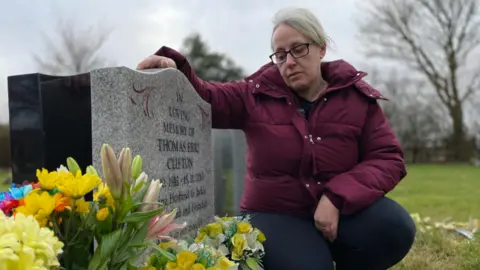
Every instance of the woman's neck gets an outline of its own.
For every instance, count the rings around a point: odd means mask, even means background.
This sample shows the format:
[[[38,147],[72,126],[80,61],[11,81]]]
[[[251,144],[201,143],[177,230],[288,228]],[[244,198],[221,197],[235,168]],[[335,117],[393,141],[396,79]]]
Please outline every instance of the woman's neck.
[[[311,102],[317,100],[323,91],[327,88],[328,84],[321,76],[318,81],[315,83],[309,88],[302,91],[298,91],[297,94],[302,98],[306,100]]]

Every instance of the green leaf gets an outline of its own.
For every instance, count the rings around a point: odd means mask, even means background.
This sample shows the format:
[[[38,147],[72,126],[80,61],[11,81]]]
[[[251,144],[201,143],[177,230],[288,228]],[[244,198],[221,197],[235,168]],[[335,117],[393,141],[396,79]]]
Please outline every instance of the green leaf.
[[[133,195],[132,200],[135,202],[141,202],[147,191],[148,191],[148,187],[141,189]],[[144,184],[146,183],[141,182]]]
[[[148,205],[156,205],[160,207],[163,207],[163,203],[161,202],[139,202],[141,203],[137,203],[132,207],[132,211],[133,210],[140,208],[141,206]]]
[[[140,244],[145,242],[146,236],[148,232],[148,230],[149,222],[144,222],[140,228],[136,231],[136,233],[133,238],[129,241],[130,244],[135,245]]]
[[[123,230],[119,229],[115,231],[102,237],[102,242],[99,248],[100,248],[101,252],[101,256],[104,257],[110,256],[115,249],[116,247],[117,242],[121,239],[122,231]]]
[[[246,263],[251,270],[258,270],[259,266],[256,260],[257,259],[252,258],[248,258],[246,261]]]
[[[145,185],[145,181],[140,181],[140,183],[139,184],[134,186],[133,191],[133,193],[135,193],[139,192],[144,185]]]
[[[135,223],[142,222],[147,220],[154,216],[155,216],[163,212],[163,208],[159,208],[153,210],[142,212],[135,212],[123,218],[124,219],[120,222],[133,223],[131,222]]]
[[[176,256],[173,254],[163,249],[152,243],[150,246],[151,247],[162,256],[166,257],[169,261],[174,261],[176,260]]]
[[[119,229],[115,231],[102,237],[101,242],[97,248],[89,265],[88,270],[105,269],[105,268],[109,261],[112,253],[115,251],[118,242],[121,238],[123,230]]]
[[[131,197],[128,195],[129,196],[125,199],[127,200],[122,201],[121,205],[121,209],[120,214],[118,219],[121,220],[131,211],[134,205]]]

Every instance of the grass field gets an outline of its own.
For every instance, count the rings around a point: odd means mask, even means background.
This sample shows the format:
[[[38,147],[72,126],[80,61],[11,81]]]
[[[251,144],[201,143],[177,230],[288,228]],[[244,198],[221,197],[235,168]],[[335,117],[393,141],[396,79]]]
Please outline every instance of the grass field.
[[[480,169],[469,165],[447,164],[443,165],[408,165],[408,176],[388,196],[394,199],[404,206],[411,213],[418,213],[423,217],[429,217],[436,221],[442,221],[451,217],[454,221],[467,221],[471,218],[480,218]],[[425,233],[419,230],[414,247],[403,261],[392,269],[399,270],[460,269],[479,269],[480,265],[477,258],[480,251],[480,241],[476,241],[470,246],[460,246],[450,240],[449,236],[441,232],[431,233]]]
[[[480,218],[480,168],[467,165],[414,165],[408,166],[408,176],[388,195],[397,201],[405,207],[412,213],[418,213],[423,216],[429,216],[434,219],[443,219],[451,217],[455,220],[468,220],[470,217],[475,218]]]

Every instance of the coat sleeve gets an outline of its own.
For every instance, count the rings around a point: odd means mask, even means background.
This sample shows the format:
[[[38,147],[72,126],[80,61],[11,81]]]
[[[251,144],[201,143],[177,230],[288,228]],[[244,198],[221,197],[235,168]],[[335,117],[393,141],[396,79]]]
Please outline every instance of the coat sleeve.
[[[201,98],[211,105],[212,113],[212,128],[219,129],[242,129],[246,118],[246,113],[245,104],[247,92],[247,83],[244,81],[223,83],[225,82],[208,82],[203,80],[196,75],[194,70],[189,63],[184,55],[170,48],[163,45],[154,55],[167,57],[173,60],[177,64],[177,69],[185,75]]]
[[[399,142],[381,108],[376,100],[370,100],[369,103],[365,123],[363,127],[361,138],[359,142],[360,152],[360,162],[352,169],[331,179],[325,186],[326,189],[325,194],[340,211],[341,213],[346,215],[354,213],[361,210],[370,205],[390,191],[406,176],[406,169],[403,158],[403,152]]]

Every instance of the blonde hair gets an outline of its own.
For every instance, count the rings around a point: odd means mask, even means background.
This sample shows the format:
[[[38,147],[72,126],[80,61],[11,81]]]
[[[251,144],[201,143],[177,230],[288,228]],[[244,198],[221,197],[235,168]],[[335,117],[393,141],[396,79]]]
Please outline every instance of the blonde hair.
[[[312,40],[316,44],[321,46],[325,46],[329,44],[331,40],[326,34],[321,24],[313,13],[306,9],[302,8],[287,8],[279,10],[274,16],[273,21],[274,27],[272,31],[272,35],[276,29],[279,25],[284,24],[288,25],[306,37]],[[273,50],[273,39],[272,41],[271,46]]]

